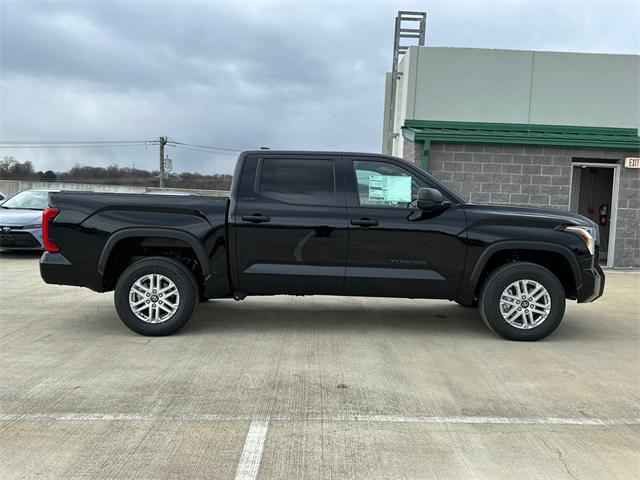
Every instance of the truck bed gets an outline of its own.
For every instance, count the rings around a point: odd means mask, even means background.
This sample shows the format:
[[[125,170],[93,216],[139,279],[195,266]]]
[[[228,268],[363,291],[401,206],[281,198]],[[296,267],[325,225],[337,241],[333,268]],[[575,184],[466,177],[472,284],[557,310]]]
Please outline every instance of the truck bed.
[[[59,247],[69,268],[60,267],[58,271],[60,283],[86,286],[97,291],[106,291],[114,288],[114,277],[104,269],[111,254],[117,254],[119,245],[125,242],[130,246],[137,238],[162,237],[172,239],[170,247],[175,248],[183,243],[197,247],[206,269],[211,263],[209,259],[217,236],[226,247],[225,227],[229,199],[225,197],[159,195],[76,192],[59,192],[50,195],[50,207],[59,209],[60,213],[54,218],[53,240]],[[149,249],[160,247],[147,239],[143,247]],[[66,270],[76,272],[72,278],[67,277]],[[225,262],[224,273],[227,278]]]

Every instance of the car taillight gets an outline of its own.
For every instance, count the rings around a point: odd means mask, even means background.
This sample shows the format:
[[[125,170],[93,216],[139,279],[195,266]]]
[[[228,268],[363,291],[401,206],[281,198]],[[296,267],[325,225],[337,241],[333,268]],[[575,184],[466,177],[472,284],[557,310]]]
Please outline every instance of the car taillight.
[[[43,211],[42,222],[42,235],[43,241],[45,248],[48,252],[57,252],[61,250],[50,238],[50,223],[58,214],[60,210],[56,208],[48,208]]]

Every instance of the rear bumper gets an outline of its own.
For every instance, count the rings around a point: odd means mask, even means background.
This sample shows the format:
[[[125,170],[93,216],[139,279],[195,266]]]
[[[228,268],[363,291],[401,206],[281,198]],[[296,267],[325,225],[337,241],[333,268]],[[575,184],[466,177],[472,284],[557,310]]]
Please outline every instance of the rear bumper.
[[[582,271],[582,284],[577,293],[577,303],[587,303],[595,301],[603,295],[605,284],[605,276],[601,267],[596,263],[592,268]]]
[[[61,285],[73,285],[82,286],[82,278],[77,273],[74,267],[62,254],[58,253],[45,252],[40,259],[40,274],[45,283]]]

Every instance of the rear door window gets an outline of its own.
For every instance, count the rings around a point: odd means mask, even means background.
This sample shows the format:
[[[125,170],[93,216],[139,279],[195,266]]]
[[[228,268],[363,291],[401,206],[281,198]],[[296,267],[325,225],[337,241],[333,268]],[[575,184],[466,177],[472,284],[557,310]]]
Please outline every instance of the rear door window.
[[[336,198],[335,163],[333,159],[291,159],[263,158],[259,166],[259,174],[256,191],[266,197],[285,203],[304,205],[334,205]]]

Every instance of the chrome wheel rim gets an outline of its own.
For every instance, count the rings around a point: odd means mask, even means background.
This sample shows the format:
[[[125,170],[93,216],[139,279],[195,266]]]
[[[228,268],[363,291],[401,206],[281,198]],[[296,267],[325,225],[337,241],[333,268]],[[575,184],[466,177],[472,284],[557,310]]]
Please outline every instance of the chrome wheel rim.
[[[551,310],[551,299],[549,293],[543,285],[533,280],[527,279],[523,279],[512,283],[503,290],[500,300],[500,311],[504,320],[510,325],[516,328],[523,329],[531,329],[537,327],[545,321]]]
[[[164,322],[170,319],[175,314],[179,307],[180,301],[180,296],[177,286],[168,278],[159,274],[149,274],[138,278],[133,284],[129,292],[129,306],[136,317],[145,322],[155,324]]]

